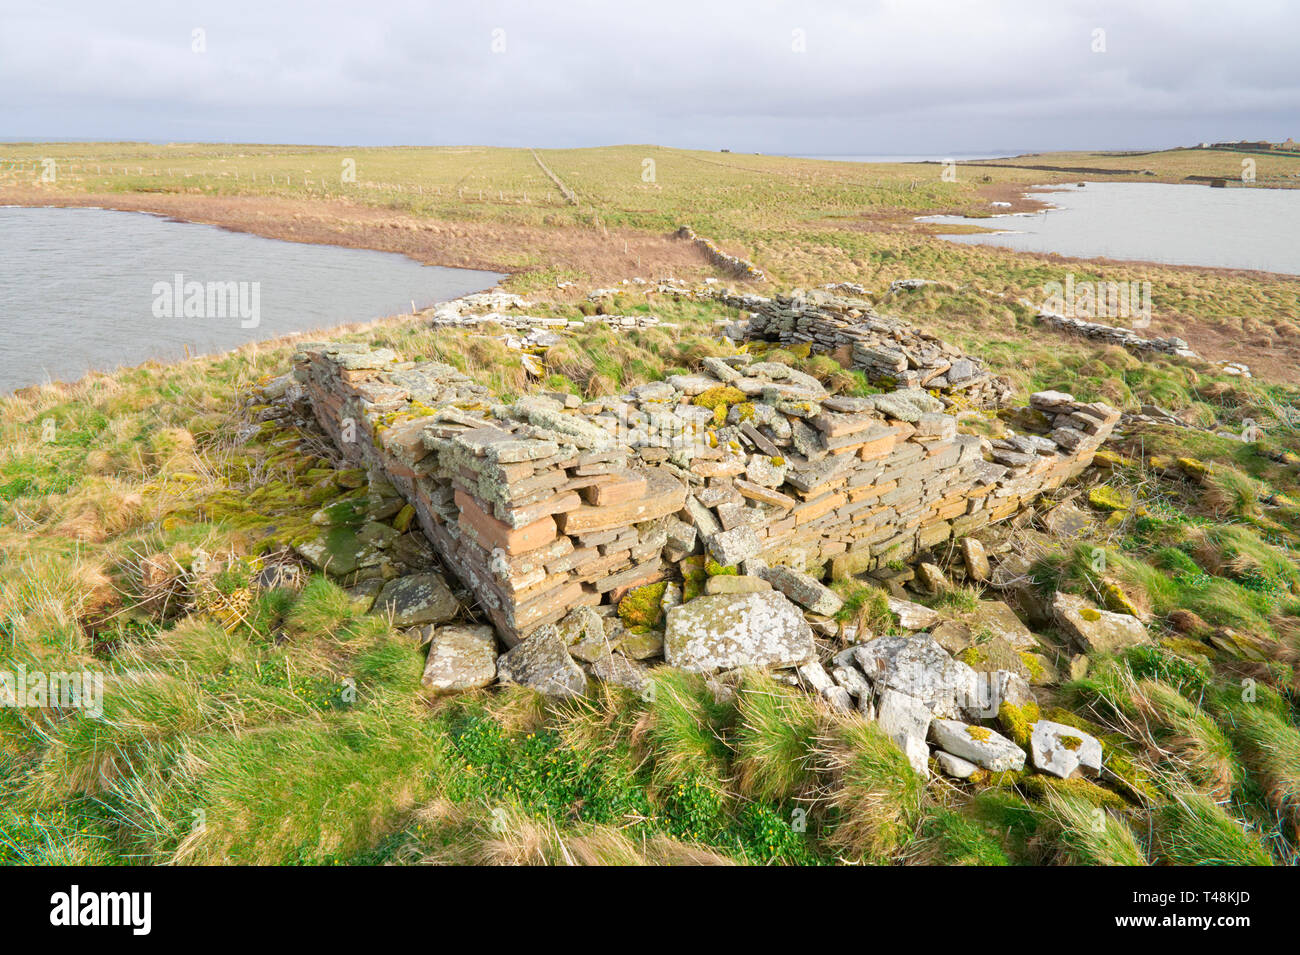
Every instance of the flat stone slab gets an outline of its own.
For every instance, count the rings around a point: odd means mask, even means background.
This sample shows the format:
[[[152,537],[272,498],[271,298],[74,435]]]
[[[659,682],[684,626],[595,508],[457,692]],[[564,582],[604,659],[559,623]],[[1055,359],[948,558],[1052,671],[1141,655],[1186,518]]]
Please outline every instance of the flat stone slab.
[[[557,516],[561,533],[571,535],[589,533],[612,528],[619,528],[665,516],[681,509],[686,501],[687,491],[684,485],[663,469],[653,469],[646,474],[646,486],[642,496],[622,503],[599,506],[584,505]]]
[[[1063,779],[1071,777],[1077,771],[1094,776],[1100,772],[1102,761],[1102,743],[1093,736],[1074,727],[1046,720],[1038,720],[1031,730],[1031,750],[1034,767],[1040,771]]]
[[[960,721],[939,719],[933,722],[930,728],[930,739],[942,750],[994,772],[1017,771],[1023,768],[1026,758],[1025,752],[1011,740],[985,727],[969,725]]]
[[[451,592],[445,580],[440,574],[428,573],[398,578],[387,583],[380,592],[372,609],[373,613],[384,614],[391,613],[396,627],[403,628],[442,623],[452,619],[460,611],[460,605]]]
[[[924,630],[936,624],[940,618],[940,614],[936,611],[919,604],[910,601],[889,597],[888,602],[888,609],[897,616],[902,627],[909,630]]]
[[[1011,608],[1005,602],[996,600],[980,600],[975,610],[963,615],[961,619],[975,631],[988,631],[994,636],[1004,638],[1008,644],[1018,649],[1038,649],[1038,642],[1034,635]]]
[[[530,687],[548,696],[561,697],[581,696],[586,693],[587,675],[570,656],[555,625],[545,625],[519,644],[499,657],[497,661],[497,674],[501,681]]]
[[[912,736],[924,741],[927,737],[933,715],[929,707],[922,701],[893,689],[886,688],[877,695],[877,722],[881,730],[894,739],[904,736]]]
[[[720,574],[709,578],[706,582],[705,587],[706,593],[711,595],[728,594],[740,594],[772,591],[773,587],[768,580],[756,576]]]
[[[669,665],[698,672],[713,672],[747,666],[799,667],[816,659],[816,650],[811,629],[800,610],[782,594],[770,591],[750,594],[703,596],[668,611],[664,643],[665,660]]]
[[[433,631],[422,679],[423,686],[438,694],[458,692],[487,686],[497,678],[497,647],[493,627],[482,625],[452,625],[437,628]]]
[[[963,713],[963,708],[978,701],[975,671],[953,658],[929,635],[920,634],[913,636],[895,636],[881,637],[853,648],[853,657],[860,669],[874,684],[878,692],[885,686],[924,702],[936,717],[955,718]]]
[[[977,765],[967,760],[941,750],[936,750],[934,756],[942,772],[947,776],[958,779],[967,779],[974,775],[980,769]]]
[[[1082,650],[1090,652],[1112,652],[1151,641],[1144,625],[1135,617],[1099,609],[1084,597],[1057,592],[1052,601],[1052,614],[1058,625]]]
[[[813,613],[823,616],[832,616],[838,612],[844,604],[841,598],[810,575],[789,567],[776,565],[768,567],[762,575],[774,588]]]

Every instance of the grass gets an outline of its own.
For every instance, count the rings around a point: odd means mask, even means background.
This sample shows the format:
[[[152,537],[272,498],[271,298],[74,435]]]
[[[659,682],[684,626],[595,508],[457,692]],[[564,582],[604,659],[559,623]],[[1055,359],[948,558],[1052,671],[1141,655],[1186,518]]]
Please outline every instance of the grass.
[[[1160,807],[1151,815],[1152,857],[1162,865],[1240,865],[1263,866],[1272,865],[1272,859],[1257,837],[1246,831],[1216,803],[1199,794],[1186,794]]]
[[[1067,491],[1095,522],[1076,542],[1047,549],[1032,571],[1042,597],[1059,588],[1141,614],[1154,643],[1111,657],[1092,655],[1086,676],[1049,692],[1043,715],[1101,737],[1105,769],[1095,781],[985,772],[965,783],[919,776],[878,728],[760,673],[719,681],[660,669],[645,695],[600,685],[585,699],[552,704],[520,688],[431,700],[420,691],[421,651],[337,584],[317,575],[295,588],[257,590],[249,579],[308,534],[321,507],[356,508],[366,497],[317,433],[277,418],[256,394],[259,383],[287,368],[292,342],[269,342],[194,361],[121,370],[0,400],[0,664],[105,673],[104,720],[53,709],[0,709],[0,863],[816,864],[842,862],[937,864],[1294,863],[1300,832],[1296,662],[1300,659],[1300,392],[1284,374],[1237,379],[1204,364],[1150,358],[1042,332],[1017,298],[1060,276],[1060,262],[944,244],[909,223],[918,210],[980,211],[988,190],[1026,181],[1023,169],[984,169],[954,184],[925,180],[924,170],[630,147],[540,154],[579,199],[569,205],[525,150],[357,150],[357,185],[330,182],[343,151],[271,148],[69,144],[54,151],[64,172],[46,199],[167,197],[215,210],[244,199],[361,237],[394,233],[397,250],[437,259],[433,236],[450,223],[477,256],[520,270],[510,284],[536,297],[535,312],[575,319],[598,309],[578,298],[602,274],[710,273],[661,236],[684,221],[773,274],[777,288],[851,279],[883,293],[890,280],[921,274],[951,282],[889,297],[885,306],[979,354],[1023,391],[1058,387],[1132,411],[1156,402],[1198,427],[1135,427]],[[594,322],[543,352],[540,383],[489,326],[468,335],[401,319],[342,329],[335,335],[449,363],[506,397],[540,387],[595,397],[698,367],[702,358],[735,350],[712,332],[739,311],[625,286],[598,307],[607,313],[653,313],[674,327],[613,331]],[[1300,282],[1109,262],[1074,269],[1080,277],[1152,279],[1158,320],[1199,324],[1266,350],[1292,347],[1300,314]],[[832,582],[845,601],[838,621],[879,635],[896,629],[883,589],[854,578]],[[842,394],[871,394],[871,384],[826,356],[750,343],[750,353],[790,364]],[[992,438],[1021,427],[1015,416],[963,409],[964,426]],[[959,615],[987,592],[961,585],[931,601],[946,616]],[[1089,508],[1087,491],[1102,485],[1133,499],[1118,513]],[[21,168],[0,169],[0,195],[34,196]],[[1049,623],[1038,636],[1063,673],[1072,653]],[[1168,179],[1190,174],[1181,155],[1142,157]],[[6,146],[8,161],[27,160],[40,147]],[[644,157],[656,159],[656,182],[640,179]],[[1033,182],[1073,176],[1033,171]]]

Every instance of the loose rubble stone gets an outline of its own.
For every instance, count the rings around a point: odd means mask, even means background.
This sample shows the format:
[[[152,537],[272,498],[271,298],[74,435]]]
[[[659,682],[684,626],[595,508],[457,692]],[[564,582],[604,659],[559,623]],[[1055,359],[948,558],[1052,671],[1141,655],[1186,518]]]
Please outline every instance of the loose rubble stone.
[[[844,604],[841,598],[810,575],[788,567],[776,565],[768,567],[763,573],[764,578],[773,587],[814,614],[830,617],[835,615]]]
[[[951,588],[951,584],[944,573],[937,565],[927,562],[920,562],[916,568],[917,579],[925,590],[933,595]]]
[[[663,654],[668,665],[705,673],[747,666],[798,667],[810,662],[817,656],[812,631],[796,606],[778,592],[698,597],[668,612]]]
[[[929,748],[924,740],[913,736],[907,736],[894,740],[906,757],[913,770],[923,778],[928,779],[930,774],[928,762],[930,753]]]
[[[1085,598],[1059,592],[1053,597],[1052,612],[1058,626],[1086,652],[1114,652],[1127,647],[1150,642],[1150,638],[1143,624],[1135,617],[1099,609]]]
[[[644,689],[648,682],[649,668],[616,652],[606,652],[591,662],[591,670],[593,677],[603,682],[626,687],[638,692]]]
[[[936,750],[934,756],[941,770],[944,774],[956,779],[968,779],[980,770],[975,763],[941,750]]]
[[[497,673],[500,681],[530,687],[547,696],[570,697],[585,695],[587,685],[586,673],[570,657],[556,627],[550,624],[538,629],[535,633],[497,659]]]
[[[942,750],[994,772],[1017,771],[1023,769],[1026,757],[1025,752],[1011,740],[985,727],[970,725],[955,720],[935,719],[930,728],[930,737],[934,744]]]
[[[761,553],[762,543],[751,526],[745,525],[726,531],[717,532],[707,539],[708,550],[719,563],[725,566],[734,566]]]
[[[1040,771],[1063,779],[1070,778],[1077,771],[1096,776],[1100,771],[1102,763],[1102,744],[1094,736],[1070,726],[1045,720],[1039,720],[1032,726],[1030,743],[1034,767]]]
[[[399,578],[389,582],[379,594],[371,611],[383,614],[392,613],[395,628],[403,628],[442,623],[455,617],[460,608],[443,577],[435,572]]]
[[[934,717],[928,705],[918,699],[892,689],[885,688],[877,695],[876,702],[877,712],[876,719],[880,729],[897,742],[902,737],[914,737],[924,742],[927,738],[929,727]]]
[[[974,582],[982,582],[988,580],[990,573],[990,565],[983,543],[976,538],[966,536],[961,542],[963,561],[968,575]]]
[[[970,667],[955,660],[929,635],[921,634],[912,637],[896,636],[881,637],[853,648],[853,659],[877,689],[888,687],[915,698],[926,704],[937,717],[953,718],[961,715],[963,707],[978,700],[975,673]]]
[[[448,625],[433,629],[421,684],[435,693],[451,693],[488,686],[496,679],[497,667],[496,638],[492,627],[481,625]]]
[[[915,631],[928,629],[940,620],[940,613],[917,603],[890,597],[888,601],[888,609],[899,618],[900,626],[906,629]]]

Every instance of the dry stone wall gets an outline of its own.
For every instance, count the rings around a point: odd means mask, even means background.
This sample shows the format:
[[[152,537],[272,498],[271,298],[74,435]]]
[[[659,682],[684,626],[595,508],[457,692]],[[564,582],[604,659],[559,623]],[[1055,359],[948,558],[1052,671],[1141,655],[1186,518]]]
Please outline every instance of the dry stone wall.
[[[704,359],[700,371],[642,385],[621,396],[583,402],[573,396],[532,396],[507,404],[451,367],[433,362],[400,360],[392,351],[351,344],[310,343],[295,355],[295,373],[320,423],[352,463],[380,471],[414,507],[423,532],[511,646],[575,608],[617,603],[630,589],[671,576],[680,562],[704,557],[760,575],[776,564],[798,568],[834,564],[839,574],[870,570],[1012,514],[1043,490],[1054,487],[1087,466],[1120,415],[1106,405],[1075,402],[1069,395],[1046,391],[1030,398],[1038,430],[989,442],[961,432],[940,398],[915,387],[867,397],[830,396],[818,381],[784,365],[741,355]]]
[[[950,396],[960,395],[972,404],[995,407],[1005,403],[1013,393],[1007,380],[992,375],[980,359],[963,354],[959,349],[901,319],[877,313],[868,302],[836,295],[832,290],[813,290],[768,298],[755,295],[726,294],[723,299],[727,304],[753,312],[745,331],[747,338],[791,344],[809,343],[817,352],[840,352],[846,360],[840,363],[863,371],[871,381],[937,391]]]

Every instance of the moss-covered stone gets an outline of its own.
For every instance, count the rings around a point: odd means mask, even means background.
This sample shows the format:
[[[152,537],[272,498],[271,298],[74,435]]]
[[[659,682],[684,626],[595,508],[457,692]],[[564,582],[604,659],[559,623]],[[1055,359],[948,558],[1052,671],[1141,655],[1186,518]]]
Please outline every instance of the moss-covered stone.
[[[1113,612],[1127,614],[1134,617],[1140,617],[1138,609],[1133,602],[1118,585],[1112,582],[1107,582],[1102,586],[1101,594],[1105,608]]]
[[[1085,778],[1075,777],[1068,779],[1059,779],[1045,775],[1031,775],[1023,779],[1022,786],[1027,793],[1036,798],[1045,798],[1046,794],[1052,791],[1076,797],[1098,808],[1120,810],[1130,809],[1129,803],[1119,795]]]
[[[627,593],[619,603],[618,610],[619,615],[628,629],[634,633],[643,633],[658,626],[662,621],[664,614],[662,600],[667,584],[666,580],[635,588]]]
[[[997,717],[999,724],[1009,737],[1019,745],[1028,747],[1033,724],[1040,719],[1039,705],[1033,700],[1019,706],[1004,700],[1000,705]]]
[[[724,408],[723,418],[725,422],[725,407],[746,401],[746,395],[738,389],[730,386],[718,386],[706,390],[695,396],[692,401],[694,405],[717,411],[720,406]]]
[[[1093,462],[1097,467],[1108,470],[1123,467],[1131,466],[1132,462],[1123,456],[1115,452],[1103,448],[1097,450],[1094,455]]]
[[[1089,503],[1097,509],[1109,511],[1122,511],[1131,509],[1134,503],[1133,495],[1129,492],[1106,485],[1100,485],[1091,489],[1088,494]]]
[[[415,514],[415,509],[409,504],[405,504],[394,517],[392,523],[393,528],[400,533],[404,533],[409,529]]]

